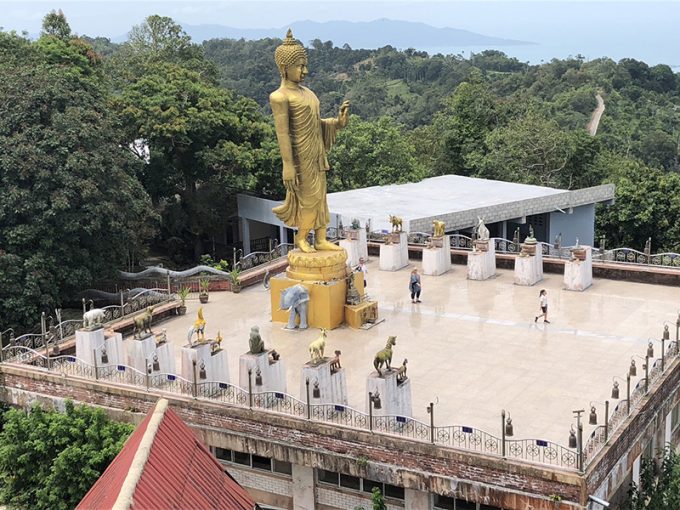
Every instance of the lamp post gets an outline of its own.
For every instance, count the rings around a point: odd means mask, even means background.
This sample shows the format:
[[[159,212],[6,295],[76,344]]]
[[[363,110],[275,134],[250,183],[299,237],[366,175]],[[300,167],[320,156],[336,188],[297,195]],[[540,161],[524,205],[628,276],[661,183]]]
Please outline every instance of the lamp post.
[[[577,459],[577,466],[579,470],[582,470],[583,452],[583,427],[581,421],[581,414],[585,412],[585,410],[574,410],[573,412],[577,420],[577,433],[576,437]],[[570,435],[570,447],[573,443],[573,429]]]
[[[597,416],[596,407],[592,404],[603,404],[602,402],[594,401],[590,401],[590,407],[589,424],[593,425],[597,425]],[[604,403],[605,407],[605,421],[604,425],[605,437],[605,443],[608,441],[609,423],[608,424],[609,416],[609,402],[607,399]]]
[[[680,312],[678,313],[678,317],[676,320],[676,342],[680,342]]]
[[[630,376],[636,376],[637,372],[634,358],[644,359],[645,361],[643,367],[645,371],[645,394],[648,393],[649,385],[649,349],[647,355],[643,358],[642,356],[636,355],[631,356],[631,363],[629,371]]]
[[[506,411],[503,409],[501,413],[501,417],[502,449],[502,457],[505,458],[506,456],[506,437],[512,437],[514,434],[512,420],[508,412],[506,420]]]
[[[623,381],[623,379],[617,376],[613,376],[613,385],[611,395],[611,399],[619,399],[619,385],[616,379],[619,379]],[[631,377],[629,372],[626,377],[626,381],[627,389],[626,394],[627,410],[627,414],[630,414],[630,383]]]
[[[380,394],[376,388],[375,392],[369,392],[369,430],[372,431],[373,429],[373,409],[381,409],[382,407],[381,403]]]
[[[434,444],[435,442],[435,438],[434,417],[434,403],[430,402],[429,406],[427,408],[427,412],[430,416],[430,429],[431,443]]]
[[[661,343],[662,347],[661,356],[661,365],[662,373],[665,369],[665,342],[670,340],[670,335],[669,328],[668,324],[665,324],[662,336]]]
[[[12,345],[14,341],[14,331],[11,327],[0,333],[0,362],[4,361],[3,360],[3,350],[4,346],[2,342],[2,337],[5,333],[9,332],[10,334],[9,338],[8,347]]]

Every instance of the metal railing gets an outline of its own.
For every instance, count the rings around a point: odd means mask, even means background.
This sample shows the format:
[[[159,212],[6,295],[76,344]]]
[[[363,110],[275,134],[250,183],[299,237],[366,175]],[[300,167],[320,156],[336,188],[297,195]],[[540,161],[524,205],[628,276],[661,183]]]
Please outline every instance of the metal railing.
[[[254,409],[376,433],[390,435],[421,442],[428,442],[444,447],[500,456],[505,451],[508,458],[575,469],[577,453],[553,442],[530,439],[512,440],[498,437],[481,430],[465,426],[434,426],[434,422],[427,424],[407,416],[380,416],[365,413],[342,404],[314,404],[309,401],[303,401],[285,392],[254,392],[252,383],[245,389],[227,382],[198,380],[194,372],[192,381],[175,374],[147,371],[146,373],[124,364],[111,363],[105,364],[90,363],[71,355],[50,356],[29,347],[15,345],[6,347],[4,362],[30,367],[36,370],[61,374],[68,377],[94,380],[140,388],[154,392],[175,394],[235,406]]]
[[[680,253],[668,252],[653,254],[623,247],[608,250],[593,248],[592,253],[593,262],[656,266],[680,269]],[[542,254],[544,258],[570,259],[572,246],[562,246],[541,241],[537,243],[540,245]],[[494,243],[496,253],[519,253],[522,243],[517,239],[510,240],[498,237],[489,239]],[[449,234],[451,248],[456,249],[473,250],[473,237],[462,234]],[[431,243],[432,234],[420,232],[407,233],[408,244],[416,246],[426,246]],[[382,231],[368,233],[368,241],[382,243],[386,242],[389,233]]]
[[[642,375],[630,392],[630,404],[624,397],[620,400],[608,418],[607,431],[604,426],[599,426],[592,432],[583,449],[583,461],[586,466],[607,443],[609,439],[622,425],[634,411],[646,395],[650,393],[654,384],[662,377],[664,372],[668,370],[674,359],[678,357],[678,341],[671,341],[667,346],[662,358],[650,358],[646,361],[652,369],[648,368],[649,381],[645,381],[645,374]]]

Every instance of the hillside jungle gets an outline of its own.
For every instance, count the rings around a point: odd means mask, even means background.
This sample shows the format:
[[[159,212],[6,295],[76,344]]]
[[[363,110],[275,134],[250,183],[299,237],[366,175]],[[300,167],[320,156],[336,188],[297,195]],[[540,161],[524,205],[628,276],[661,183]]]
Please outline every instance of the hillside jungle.
[[[61,11],[45,15],[41,36],[34,41],[15,33],[0,32],[0,218],[0,326],[34,326],[39,310],[58,307],[67,297],[122,268],[134,268],[145,256],[162,254],[175,267],[193,264],[206,254],[219,260],[232,250],[228,234],[235,210],[235,195],[241,191],[274,199],[282,198],[281,165],[267,95],[279,86],[273,53],[280,40],[211,40],[197,45],[169,18],[153,16],[131,30],[128,42],[114,45],[108,39],[74,35]],[[572,189],[612,182],[617,185],[616,204],[597,210],[597,234],[606,238],[608,247],[623,246],[641,249],[650,237],[654,252],[680,251],[680,180],[678,154],[680,139],[680,79],[668,65],[650,66],[634,59],[585,61],[581,56],[531,66],[494,50],[472,55],[432,55],[412,49],[358,50],[315,39],[308,48],[310,74],[305,83],[319,96],[323,116],[335,116],[343,98],[351,99],[353,118],[330,154],[329,191],[412,181],[443,174],[456,174]],[[594,137],[586,130],[599,96],[607,107]]]

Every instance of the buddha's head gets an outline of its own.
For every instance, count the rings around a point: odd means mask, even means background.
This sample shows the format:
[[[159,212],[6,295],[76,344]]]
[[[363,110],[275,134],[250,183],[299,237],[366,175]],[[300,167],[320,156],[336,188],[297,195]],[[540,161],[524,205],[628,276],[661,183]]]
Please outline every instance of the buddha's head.
[[[307,57],[306,50],[299,41],[294,38],[290,29],[289,29],[285,38],[282,44],[275,49],[275,61],[282,79],[286,78],[292,81],[297,82],[301,81],[307,74]]]

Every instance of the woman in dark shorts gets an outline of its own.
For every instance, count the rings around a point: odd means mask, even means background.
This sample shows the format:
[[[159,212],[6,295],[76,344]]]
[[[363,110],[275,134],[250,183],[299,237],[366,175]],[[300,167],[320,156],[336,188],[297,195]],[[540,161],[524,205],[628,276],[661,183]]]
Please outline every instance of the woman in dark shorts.
[[[538,318],[543,317],[544,319],[544,323],[551,323],[548,319],[548,306],[547,291],[544,289],[542,289],[539,294],[541,314],[535,317],[535,322],[537,322]]]

